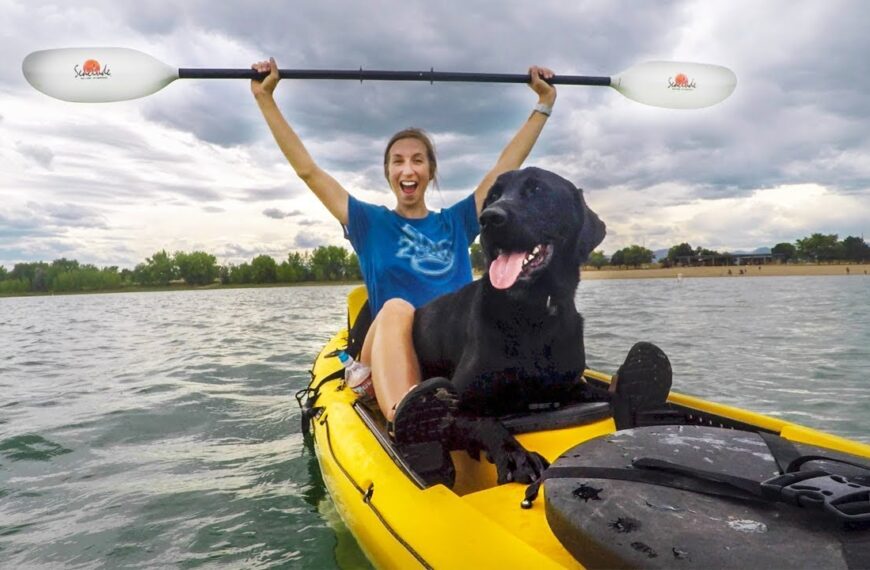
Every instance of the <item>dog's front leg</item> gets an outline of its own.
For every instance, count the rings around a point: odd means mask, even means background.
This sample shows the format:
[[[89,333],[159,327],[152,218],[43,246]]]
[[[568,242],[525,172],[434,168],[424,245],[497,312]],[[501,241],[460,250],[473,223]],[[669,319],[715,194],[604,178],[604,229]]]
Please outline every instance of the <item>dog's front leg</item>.
[[[549,464],[544,457],[535,452],[528,452],[498,420],[491,418],[460,416],[455,419],[452,434],[452,447],[464,449],[473,455],[478,456],[480,451],[484,452],[488,460],[496,465],[499,484],[511,482],[530,483],[538,479]]]

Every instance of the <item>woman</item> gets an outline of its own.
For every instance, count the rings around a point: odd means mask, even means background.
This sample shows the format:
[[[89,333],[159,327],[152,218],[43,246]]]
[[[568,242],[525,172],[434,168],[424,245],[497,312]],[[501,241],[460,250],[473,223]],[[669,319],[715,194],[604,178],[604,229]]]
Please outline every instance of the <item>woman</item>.
[[[425,201],[426,189],[436,178],[437,162],[432,143],[420,129],[406,129],[391,137],[384,154],[384,174],[397,201],[393,211],[356,200],[333,178],[316,164],[275,103],[273,93],[279,81],[278,68],[274,58],[251,65],[254,70],[269,74],[261,81],[251,81],[252,93],[278,145],[297,174],[344,227],[359,258],[374,319],[363,344],[360,360],[371,367],[373,383],[379,407],[391,426],[397,414],[410,409],[423,390],[412,390],[421,383],[420,367],[413,349],[412,326],[415,308],[441,294],[451,292],[472,280],[468,247],[479,232],[477,221],[488,190],[500,174],[520,167],[534,146],[552,110],[557,91],[544,80],[553,77],[551,69],[530,67],[530,87],[538,96],[538,102],[530,116],[503,150],[496,163],[469,197],[438,213],[430,212]]]

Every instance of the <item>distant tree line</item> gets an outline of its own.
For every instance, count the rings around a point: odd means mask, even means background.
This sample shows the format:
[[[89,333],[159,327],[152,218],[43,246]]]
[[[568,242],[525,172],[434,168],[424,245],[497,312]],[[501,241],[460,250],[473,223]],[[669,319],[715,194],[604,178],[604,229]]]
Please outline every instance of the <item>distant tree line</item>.
[[[42,262],[18,263],[10,272],[0,265],[0,294],[20,294],[30,292],[103,290],[123,288],[125,277],[115,266],[101,268],[88,264],[81,264],[77,261],[61,258],[49,263]]]
[[[784,262],[803,262],[816,263],[845,262],[865,263],[870,261],[870,248],[863,238],[851,236],[839,241],[837,234],[827,234],[815,233],[810,236],[797,240],[793,243],[779,243],[771,248],[771,253]],[[587,264],[599,269],[605,265],[637,267],[654,262],[655,252],[638,245],[632,245],[616,252],[608,258],[603,251],[596,251],[591,254]],[[722,265],[728,265],[736,262],[734,255],[728,252],[720,252],[700,247],[694,248],[689,243],[680,243],[669,248],[667,256],[662,262],[666,266],[677,265],[690,258],[698,259],[702,258],[715,259]]]
[[[272,283],[294,283],[316,281],[337,281],[360,280],[361,276],[357,255],[339,246],[321,246],[309,253],[291,252],[286,259],[279,264],[272,258],[266,255],[257,256],[249,263],[221,266],[219,274],[221,284]]]
[[[772,253],[782,253],[786,260],[795,259],[819,263],[823,262],[840,261],[857,262],[861,263],[870,261],[870,247],[862,237],[849,236],[839,242],[837,234],[827,234],[815,233],[810,236],[796,240],[795,244],[785,243],[778,244],[771,249]]]
[[[244,284],[293,283],[320,281],[348,281],[361,279],[357,256],[340,246],[321,246],[308,253],[291,252],[280,264],[267,254],[254,257],[250,263],[219,265],[213,255],[201,251],[187,252],[179,251],[171,255],[162,249],[132,269],[119,270],[117,266],[99,268],[95,266],[64,258],[49,263],[43,262],[17,263],[11,271],[0,265],[0,294],[20,294],[32,292],[77,292],[115,290],[133,287],[159,287],[182,281],[189,285],[202,286],[216,283],[237,285]]]
[[[870,247],[862,238],[851,236],[840,241],[837,234],[827,234],[815,233],[810,236],[796,240],[793,244],[786,242],[779,243],[772,247],[770,253],[785,263],[796,261],[806,263],[841,262],[849,262],[862,263],[870,261]],[[687,243],[683,243],[670,248],[666,260],[670,264],[674,265],[688,257],[700,257],[717,258],[724,264],[732,264],[735,258],[732,253],[714,251],[699,247],[694,249]]]

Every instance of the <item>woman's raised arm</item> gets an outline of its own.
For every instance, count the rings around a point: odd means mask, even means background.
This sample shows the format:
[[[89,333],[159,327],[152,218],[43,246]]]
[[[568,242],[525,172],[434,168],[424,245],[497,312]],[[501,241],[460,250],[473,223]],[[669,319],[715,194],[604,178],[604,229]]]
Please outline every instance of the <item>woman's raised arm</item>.
[[[498,176],[502,173],[520,168],[537,141],[549,116],[556,98],[556,88],[545,81],[554,75],[550,69],[534,66],[529,69],[531,80],[529,86],[539,95],[538,103],[529,117],[503,150],[496,164],[486,175],[474,192],[477,211],[479,215],[486,195]]]
[[[273,93],[279,81],[278,67],[273,57],[269,61],[254,63],[251,67],[259,72],[270,72],[262,81],[252,80],[251,90],[260,109],[279,147],[296,173],[341,224],[346,225],[348,221],[348,193],[335,179],[316,164],[298,136],[286,120],[274,100]]]

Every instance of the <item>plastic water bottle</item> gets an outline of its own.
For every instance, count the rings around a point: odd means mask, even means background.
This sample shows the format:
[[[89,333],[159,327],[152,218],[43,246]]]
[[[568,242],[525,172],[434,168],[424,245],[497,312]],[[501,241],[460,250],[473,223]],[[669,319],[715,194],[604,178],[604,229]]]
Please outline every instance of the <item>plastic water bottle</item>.
[[[348,387],[361,398],[374,399],[375,395],[371,375],[371,369],[361,362],[354,360],[350,355],[343,351],[338,354],[338,357],[345,369],[345,382]]]

